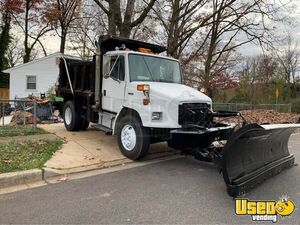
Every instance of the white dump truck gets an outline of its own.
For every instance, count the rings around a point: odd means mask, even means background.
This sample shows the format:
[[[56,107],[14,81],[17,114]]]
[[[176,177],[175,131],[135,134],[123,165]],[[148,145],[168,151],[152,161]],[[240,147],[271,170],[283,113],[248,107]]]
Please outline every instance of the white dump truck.
[[[212,107],[212,100],[204,94],[183,84],[183,78],[179,60],[159,55],[167,49],[161,46],[119,37],[102,36],[97,43],[97,52],[92,61],[61,59],[59,80],[57,88],[57,96],[62,98],[61,110],[66,129],[70,131],[86,130],[92,122],[94,127],[111,135],[116,135],[120,150],[127,157],[134,160],[142,159],[147,153],[151,144],[166,141],[170,147],[181,150],[186,154],[192,154],[197,159],[204,161],[214,162],[222,172],[230,196],[238,196],[250,190],[267,178],[276,174],[282,170],[294,165],[294,156],[288,153],[288,141],[291,134],[299,125],[298,124],[268,125],[248,124],[237,130],[233,125],[218,123],[214,121],[214,117],[226,117],[239,116],[238,112],[213,112]]]

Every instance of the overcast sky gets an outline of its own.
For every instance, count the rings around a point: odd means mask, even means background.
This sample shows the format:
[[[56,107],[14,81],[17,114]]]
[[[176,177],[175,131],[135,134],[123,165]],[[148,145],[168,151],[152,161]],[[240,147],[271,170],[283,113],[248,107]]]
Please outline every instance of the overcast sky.
[[[282,27],[278,32],[282,33],[282,36],[286,35],[289,31],[292,34],[295,39],[299,41],[299,46],[300,44],[300,0],[293,0],[294,2],[295,7],[294,8],[294,12],[291,14],[293,18],[294,22],[293,26],[291,27]],[[58,37],[55,37],[51,36],[53,37],[48,37],[42,42],[46,43],[46,50],[47,48],[49,54],[59,51],[59,45],[60,41]],[[248,45],[242,46],[239,50],[243,55],[247,56],[251,56],[256,55],[261,53],[260,47],[250,44]],[[276,0],[274,1],[279,1],[283,2],[288,0]],[[67,49],[67,53],[69,53],[68,51]]]
[[[300,1],[298,0],[297,0],[295,13],[294,16],[296,24],[295,29],[294,27],[295,34],[295,38],[296,36],[299,41],[300,39]]]

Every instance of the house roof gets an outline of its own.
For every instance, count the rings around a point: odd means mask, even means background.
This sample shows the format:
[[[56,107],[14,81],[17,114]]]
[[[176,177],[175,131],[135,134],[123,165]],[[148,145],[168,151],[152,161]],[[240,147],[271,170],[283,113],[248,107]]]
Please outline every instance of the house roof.
[[[50,58],[60,57],[64,56],[63,57],[71,59],[82,59],[79,57],[63,54],[58,52],[56,53],[54,53],[49,55],[32,61],[24,64],[21,64],[17,66],[7,69],[2,72],[6,73],[10,73],[15,70],[19,69],[23,67],[31,65],[35,63],[43,61]]]

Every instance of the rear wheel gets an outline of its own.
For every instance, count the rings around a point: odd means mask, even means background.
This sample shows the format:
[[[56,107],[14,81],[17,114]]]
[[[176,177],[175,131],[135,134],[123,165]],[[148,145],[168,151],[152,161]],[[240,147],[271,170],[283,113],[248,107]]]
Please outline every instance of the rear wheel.
[[[68,131],[78,131],[80,128],[80,118],[78,113],[76,112],[74,103],[73,101],[69,101],[64,105],[63,114],[64,122],[65,126]]]
[[[86,119],[82,118],[80,118],[80,130],[84,131],[87,130],[88,126],[89,128],[89,123]]]
[[[124,116],[126,117],[122,118],[120,122],[117,130],[117,134],[118,144],[121,151],[123,155],[130,159],[135,160],[141,159],[147,155],[150,145],[150,137],[147,128],[144,128],[140,120],[133,116]]]

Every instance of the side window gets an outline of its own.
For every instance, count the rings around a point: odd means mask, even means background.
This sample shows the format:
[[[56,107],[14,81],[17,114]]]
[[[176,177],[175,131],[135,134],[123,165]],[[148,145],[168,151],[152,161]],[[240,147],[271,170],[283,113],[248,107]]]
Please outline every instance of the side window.
[[[118,56],[113,56],[111,59],[111,64],[110,62],[111,68],[110,67],[111,71],[110,77],[118,80],[124,81],[125,75],[124,58],[124,56],[120,56],[122,55]]]
[[[36,76],[27,76],[26,79],[27,77],[26,85],[26,89],[29,90],[36,90],[37,85],[36,84]]]

